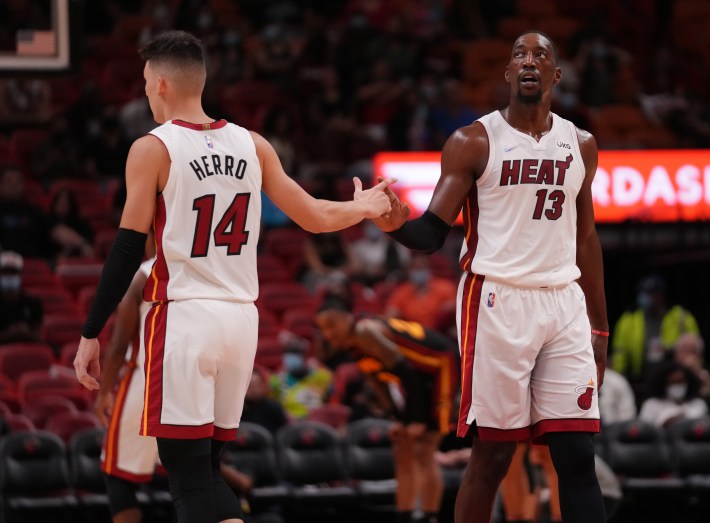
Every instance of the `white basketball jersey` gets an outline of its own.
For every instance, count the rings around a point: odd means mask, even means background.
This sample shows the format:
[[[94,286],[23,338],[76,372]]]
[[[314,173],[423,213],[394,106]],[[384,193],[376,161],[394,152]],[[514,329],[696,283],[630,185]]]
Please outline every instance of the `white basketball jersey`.
[[[166,123],[150,132],[165,144],[171,160],[169,179],[163,191],[157,198],[154,226],[157,250],[157,257],[144,292],[145,301],[160,301],[194,299],[214,299],[246,303],[253,302],[258,296],[256,250],[260,229],[262,172],[252,137],[246,129],[222,120],[208,124],[195,124],[174,120]]]
[[[487,132],[489,144],[489,155],[486,168],[465,201],[464,214],[465,237],[460,260],[461,269],[495,280],[521,287],[555,287],[569,284],[581,275],[576,265],[576,228],[577,222],[576,199],[585,177],[585,171],[574,124],[553,113],[551,130],[538,141],[515,129],[507,123],[498,110],[479,119]]]

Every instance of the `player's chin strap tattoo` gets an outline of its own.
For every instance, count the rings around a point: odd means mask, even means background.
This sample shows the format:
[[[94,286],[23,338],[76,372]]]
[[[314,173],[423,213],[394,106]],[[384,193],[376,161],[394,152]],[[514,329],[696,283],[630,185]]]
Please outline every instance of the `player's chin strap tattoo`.
[[[391,237],[409,249],[430,254],[438,250],[442,247],[447,236],[451,228],[447,223],[433,213],[427,210],[422,216],[413,220],[407,222],[397,230],[389,232]]]
[[[89,339],[97,337],[111,314],[123,297],[141,263],[145,249],[147,234],[124,228],[119,228],[110,251],[104,264],[101,277],[91,309],[82,329],[82,336]]]

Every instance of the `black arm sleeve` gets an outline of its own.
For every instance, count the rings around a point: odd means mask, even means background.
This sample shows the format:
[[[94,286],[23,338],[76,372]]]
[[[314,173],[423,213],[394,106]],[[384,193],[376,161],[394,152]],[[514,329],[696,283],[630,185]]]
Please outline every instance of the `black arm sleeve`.
[[[427,210],[423,215],[416,219],[407,222],[400,228],[394,231],[388,233],[395,240],[411,250],[423,252],[430,254],[442,247],[451,227],[437,216]]]
[[[140,265],[145,249],[147,234],[128,229],[119,228],[111,249],[107,257],[103,268],[101,277],[91,309],[82,330],[82,336],[89,339],[97,337],[111,314],[123,297]]]

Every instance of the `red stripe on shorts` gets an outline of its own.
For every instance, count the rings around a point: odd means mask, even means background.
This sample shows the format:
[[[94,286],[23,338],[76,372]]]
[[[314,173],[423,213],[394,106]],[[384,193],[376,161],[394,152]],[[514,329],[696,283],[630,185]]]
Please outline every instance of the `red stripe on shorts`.
[[[151,308],[146,318],[145,339],[146,354],[145,359],[145,390],[144,407],[140,434],[144,436],[154,436],[149,431],[149,426],[155,426],[160,424],[162,407],[163,391],[163,364],[167,318],[168,303],[158,303]]]
[[[154,263],[153,268],[144,289],[144,300],[149,302],[162,301],[168,301],[167,290],[169,279],[169,273],[163,249],[163,237],[166,221],[166,210],[165,201],[162,194],[156,198],[156,206],[153,226],[154,226],[156,250],[156,260]]]
[[[135,370],[135,366],[130,366],[122,378],[117,392],[115,401],[109,424],[104,441],[104,456],[101,465],[101,470],[107,474],[112,475],[117,467],[120,435],[121,419],[125,405],[125,401],[132,377]]]
[[[472,379],[478,316],[482,287],[485,278],[484,276],[468,273],[463,286],[462,304],[460,304],[461,312],[460,338],[461,342],[461,397],[457,433],[458,437],[464,437],[468,432],[470,426],[466,423],[472,400]]]

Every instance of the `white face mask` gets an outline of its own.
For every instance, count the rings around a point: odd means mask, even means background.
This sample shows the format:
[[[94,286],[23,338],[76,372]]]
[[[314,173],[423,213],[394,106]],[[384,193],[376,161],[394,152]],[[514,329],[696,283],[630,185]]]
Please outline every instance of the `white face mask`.
[[[687,392],[687,383],[674,383],[666,386],[666,398],[675,401],[683,400],[686,396]]]

